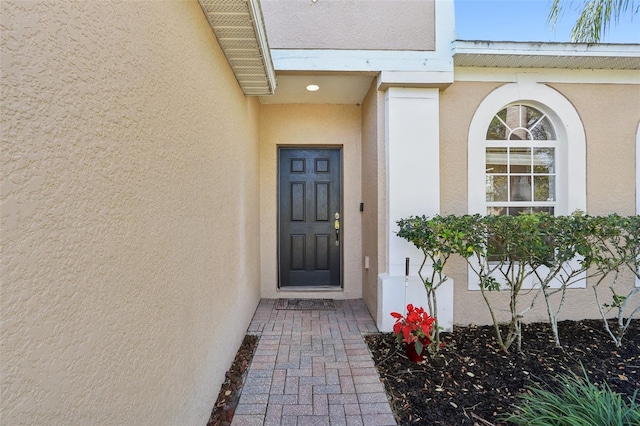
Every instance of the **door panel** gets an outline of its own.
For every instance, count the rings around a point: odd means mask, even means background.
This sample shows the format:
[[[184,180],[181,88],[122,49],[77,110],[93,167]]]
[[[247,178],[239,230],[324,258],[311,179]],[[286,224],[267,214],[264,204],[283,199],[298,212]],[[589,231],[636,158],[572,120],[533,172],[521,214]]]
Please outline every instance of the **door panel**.
[[[301,149],[279,148],[279,239],[278,258],[280,287],[329,286],[339,287],[341,283],[341,229],[336,230],[336,214],[340,215],[338,221],[342,224],[341,211],[341,151],[337,149]]]

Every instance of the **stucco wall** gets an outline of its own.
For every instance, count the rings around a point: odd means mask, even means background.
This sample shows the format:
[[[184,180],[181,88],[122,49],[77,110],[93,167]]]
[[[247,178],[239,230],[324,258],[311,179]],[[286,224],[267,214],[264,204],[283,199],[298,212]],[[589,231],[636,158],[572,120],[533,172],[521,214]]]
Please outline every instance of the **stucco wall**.
[[[407,50],[430,51],[435,50],[435,0],[262,0],[261,4],[268,35],[270,47],[274,49],[341,49],[364,50]]]
[[[363,279],[362,284],[363,299],[373,317],[376,318],[378,298],[378,274],[384,272],[386,261],[386,252],[385,237],[386,225],[385,190],[386,192],[384,133],[384,93],[377,90],[377,85],[374,81],[362,105],[362,200],[364,204],[364,210],[362,214],[362,239]],[[369,268],[364,267],[365,257],[369,258]]]
[[[322,292],[322,297],[342,299],[362,298],[361,224],[362,220],[359,206],[361,199],[361,107],[354,105],[285,104],[287,105],[263,105],[261,109],[260,128],[261,147],[260,168],[260,210],[261,230],[260,235],[261,261],[262,297],[268,298],[289,297],[320,297],[306,290],[301,293],[277,290],[277,146],[331,146],[342,147],[343,185],[341,234],[344,238],[343,255],[343,273],[344,289],[340,291]]]
[[[634,143],[640,108],[640,87],[628,85],[577,84],[552,84],[555,88],[573,104],[581,118],[585,130],[587,143],[587,197],[588,213],[597,215],[615,212],[623,215],[634,214]],[[441,178],[442,182],[441,203],[442,214],[467,214],[467,146],[469,126],[474,113],[484,98],[502,83],[486,82],[457,82],[441,93],[440,123],[441,127]],[[468,291],[467,286],[467,267],[464,261],[456,258],[449,262],[446,272],[455,280],[455,303],[454,322],[458,324],[489,323],[490,319],[488,311],[478,291]],[[570,291],[562,318],[575,319],[599,317],[591,288]],[[547,319],[541,303],[537,303],[539,308],[527,314],[525,319],[530,321]],[[494,298],[501,303],[507,303],[506,294],[494,294]],[[632,284],[631,276],[627,275],[625,283]],[[529,297],[522,298],[524,308]]]
[[[258,130],[259,103],[244,97],[196,1],[140,2],[136,1],[1,1],[2,144],[1,161],[1,350],[1,424],[204,424],[259,299],[259,256],[258,179],[259,159]]]
[[[459,215],[467,214],[467,141],[470,123],[473,115],[485,96],[500,84],[494,83],[474,83],[456,82],[440,94],[440,142],[441,214],[446,215],[452,214]],[[466,262],[456,256],[451,258],[445,273],[454,279],[454,323],[465,325],[471,323],[489,323],[490,318],[487,314],[487,308],[479,292],[470,292],[467,285],[468,279]]]
[[[588,213],[595,215],[603,215],[614,213],[625,215],[635,214],[635,139],[640,117],[640,85],[624,85],[602,84],[597,85],[577,84],[551,84],[551,86],[568,98],[578,111],[584,125],[587,139],[587,189]]]

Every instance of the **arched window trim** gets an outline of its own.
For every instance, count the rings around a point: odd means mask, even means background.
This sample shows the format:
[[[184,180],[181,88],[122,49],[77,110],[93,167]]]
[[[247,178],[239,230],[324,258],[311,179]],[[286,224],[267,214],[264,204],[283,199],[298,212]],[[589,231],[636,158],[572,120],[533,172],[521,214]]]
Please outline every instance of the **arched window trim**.
[[[567,215],[577,210],[586,211],[587,205],[586,178],[586,139],[583,125],[577,112],[571,103],[557,91],[545,85],[534,82],[519,82],[504,85],[491,92],[480,104],[470,123],[468,139],[468,213],[485,215],[487,210],[485,187],[486,145],[486,133],[493,117],[507,105],[520,104],[532,106],[547,115],[556,131],[557,149],[556,158],[557,170],[556,215]],[[473,274],[469,272],[469,289],[476,290],[480,287]]]

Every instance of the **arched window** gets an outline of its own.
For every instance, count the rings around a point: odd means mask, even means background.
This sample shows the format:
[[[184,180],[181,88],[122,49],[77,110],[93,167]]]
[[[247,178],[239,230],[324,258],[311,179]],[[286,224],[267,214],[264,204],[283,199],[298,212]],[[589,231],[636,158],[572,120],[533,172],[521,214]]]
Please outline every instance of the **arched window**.
[[[556,203],[556,156],[557,142],[556,133],[550,120],[545,113],[531,106],[520,104],[511,104],[500,110],[493,118],[486,131],[485,170],[487,214],[508,215],[516,215],[522,212],[538,212],[543,211],[554,215]]]
[[[468,138],[468,214],[504,214],[515,215],[521,212],[545,211],[555,215],[567,215],[577,210],[586,211],[586,141],[584,129],[578,113],[570,102],[556,90],[533,81],[523,81],[504,85],[491,92],[479,105],[470,123]],[[469,277],[469,289],[479,289],[479,284],[470,272]]]
[[[586,140],[583,125],[573,105],[559,93],[546,85],[533,82],[508,83],[491,92],[480,104],[471,121],[468,137],[468,214],[483,214],[492,213],[515,214],[519,211],[548,211],[556,215],[566,215],[578,210],[586,211]]]

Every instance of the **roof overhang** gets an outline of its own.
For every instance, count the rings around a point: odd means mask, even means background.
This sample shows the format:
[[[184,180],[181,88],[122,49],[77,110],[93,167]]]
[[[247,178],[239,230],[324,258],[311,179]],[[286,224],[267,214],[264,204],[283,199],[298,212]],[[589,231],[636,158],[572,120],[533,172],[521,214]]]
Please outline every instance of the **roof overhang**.
[[[198,0],[239,83],[245,95],[252,96],[270,95],[274,93],[276,85],[276,78],[268,44],[259,0]]]
[[[456,40],[453,45],[454,66],[459,67],[523,68],[553,68],[576,69],[625,70],[640,70],[640,44],[594,44],[572,43],[503,42],[481,41],[466,41]]]

